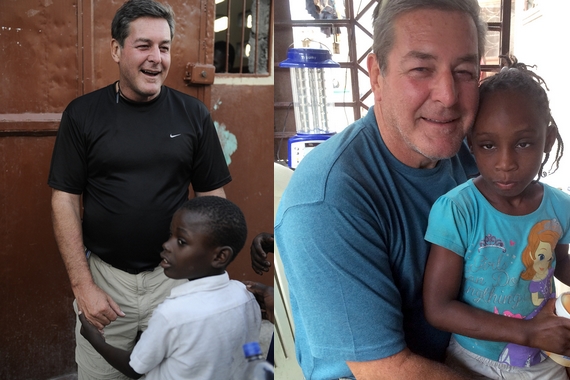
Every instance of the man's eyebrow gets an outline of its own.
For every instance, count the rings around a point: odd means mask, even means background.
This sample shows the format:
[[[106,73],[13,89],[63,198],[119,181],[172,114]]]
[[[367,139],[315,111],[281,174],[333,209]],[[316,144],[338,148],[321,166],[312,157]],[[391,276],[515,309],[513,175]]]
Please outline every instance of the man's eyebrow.
[[[469,54],[459,58],[458,62],[461,63],[465,62],[477,64],[479,63],[479,55],[477,54]]]
[[[426,60],[437,59],[435,58],[437,57],[432,54],[414,50],[413,50],[409,52],[404,56],[404,59],[417,59]]]
[[[413,50],[404,55],[404,60],[409,59],[432,60],[436,60],[438,57],[432,54],[414,50]],[[478,54],[468,54],[457,59],[457,63],[472,63],[477,64],[479,60]]]
[[[152,44],[153,42],[151,39],[147,38],[139,38],[134,41],[135,43],[142,42]],[[159,43],[159,45],[166,44],[170,44],[171,42],[171,40],[169,38],[168,40],[164,40]]]

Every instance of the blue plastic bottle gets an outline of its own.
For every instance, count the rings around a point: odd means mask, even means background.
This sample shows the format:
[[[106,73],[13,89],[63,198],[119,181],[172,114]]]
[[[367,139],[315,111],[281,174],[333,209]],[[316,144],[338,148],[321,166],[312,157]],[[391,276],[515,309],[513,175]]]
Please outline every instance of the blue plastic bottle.
[[[243,345],[243,351],[248,363],[244,378],[244,380],[274,380],[274,367],[269,363],[265,359],[262,355],[262,351],[258,342],[250,342]]]

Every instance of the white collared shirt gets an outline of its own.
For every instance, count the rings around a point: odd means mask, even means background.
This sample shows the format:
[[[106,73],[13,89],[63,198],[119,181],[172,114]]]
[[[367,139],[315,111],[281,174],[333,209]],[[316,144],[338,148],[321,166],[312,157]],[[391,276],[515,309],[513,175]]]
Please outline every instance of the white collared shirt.
[[[261,322],[260,308],[254,296],[248,291],[243,283],[229,279],[227,272],[220,275],[201,278],[173,288],[169,297],[156,308],[145,331],[131,354],[130,365],[138,373],[146,373],[146,379],[152,380],[181,379],[242,379],[246,366],[242,345],[251,341],[258,341]]]

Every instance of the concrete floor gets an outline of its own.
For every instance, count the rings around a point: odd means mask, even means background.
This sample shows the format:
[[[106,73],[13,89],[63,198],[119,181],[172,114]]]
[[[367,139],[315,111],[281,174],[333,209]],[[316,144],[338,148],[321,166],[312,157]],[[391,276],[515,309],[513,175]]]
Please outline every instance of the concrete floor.
[[[274,330],[274,325],[266,320],[262,320],[261,330],[260,335],[260,345],[263,351],[265,356],[266,356],[273,334]],[[77,380],[77,375],[76,373],[70,374],[49,379],[47,380]]]

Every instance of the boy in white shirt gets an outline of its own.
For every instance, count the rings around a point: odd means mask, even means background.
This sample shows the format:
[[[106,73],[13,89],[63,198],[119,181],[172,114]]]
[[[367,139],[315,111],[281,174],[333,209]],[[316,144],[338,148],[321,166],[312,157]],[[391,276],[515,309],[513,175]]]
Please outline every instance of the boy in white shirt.
[[[131,378],[139,378],[146,373],[146,379],[242,379],[246,365],[241,345],[259,339],[261,313],[255,298],[240,281],[229,280],[226,268],[244,246],[247,236],[247,230],[244,216],[237,206],[224,198],[212,196],[204,196],[189,200],[174,214],[171,225],[170,238],[163,245],[161,266],[168,277],[176,279],[188,278],[189,282],[174,288],[168,298],[154,311],[147,328],[131,351],[122,350],[107,344],[100,332],[81,315],[81,333],[112,366]]]

